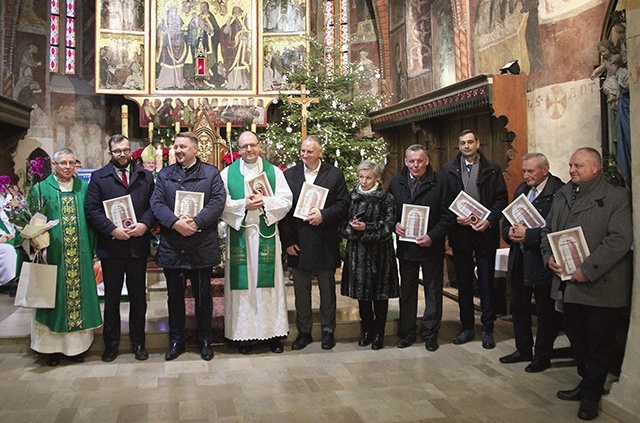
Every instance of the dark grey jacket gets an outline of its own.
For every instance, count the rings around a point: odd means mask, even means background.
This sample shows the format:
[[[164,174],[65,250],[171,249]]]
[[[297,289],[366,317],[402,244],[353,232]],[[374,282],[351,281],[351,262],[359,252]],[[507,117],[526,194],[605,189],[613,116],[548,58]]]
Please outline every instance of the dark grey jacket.
[[[573,207],[570,206],[574,183],[570,182],[561,188],[555,195],[551,211],[547,218],[541,246],[545,264],[553,254],[546,234],[578,226],[582,227],[590,253],[580,267],[589,281],[585,283],[567,281],[563,302],[602,307],[624,307],[630,304],[632,273],[632,256],[630,248],[633,242],[631,208],[629,194],[625,189],[608,183],[600,173],[587,189],[583,190],[584,184],[581,184],[581,191]],[[560,283],[560,278],[554,275],[552,295],[556,296]]]

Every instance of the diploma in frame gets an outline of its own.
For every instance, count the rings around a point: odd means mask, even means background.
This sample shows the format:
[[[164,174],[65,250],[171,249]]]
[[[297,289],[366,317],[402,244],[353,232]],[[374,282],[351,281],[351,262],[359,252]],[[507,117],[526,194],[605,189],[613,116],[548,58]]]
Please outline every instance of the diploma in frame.
[[[463,218],[468,217],[474,225],[481,221],[486,219],[490,215],[490,210],[485,207],[464,191],[461,191],[451,204],[449,209],[458,216]]]
[[[273,193],[270,186],[268,179],[265,172],[261,172],[261,173],[245,181],[251,193],[256,194],[260,193],[264,196],[268,196],[273,197]]]
[[[528,228],[541,228],[545,226],[545,220],[539,213],[533,205],[523,193],[512,202],[512,203],[503,210],[503,214],[512,225],[523,224]]]
[[[563,271],[561,277],[562,281],[570,280],[572,275],[579,269],[582,263],[590,254],[589,248],[586,241],[582,228],[580,226],[552,233],[547,235],[555,261],[562,267]]]
[[[430,207],[410,204],[403,204],[401,219],[400,225],[405,228],[405,236],[398,238],[401,241],[417,243],[417,238],[427,233],[428,223],[430,211]]]
[[[313,209],[322,210],[324,206],[328,195],[329,189],[305,182],[304,181],[293,216],[303,220],[307,219]]]
[[[200,212],[204,206],[204,193],[199,192],[183,191],[177,190],[176,194],[174,210],[174,214],[180,219],[187,219],[192,218]]]
[[[124,196],[118,197],[103,201],[103,205],[107,218],[113,222],[118,227],[125,228],[125,229],[137,223],[137,222],[130,194]]]

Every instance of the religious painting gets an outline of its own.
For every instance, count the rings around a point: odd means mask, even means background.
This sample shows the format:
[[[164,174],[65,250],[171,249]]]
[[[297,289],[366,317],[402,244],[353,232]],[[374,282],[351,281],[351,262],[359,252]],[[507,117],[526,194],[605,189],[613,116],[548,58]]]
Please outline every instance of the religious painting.
[[[265,33],[279,33],[306,32],[307,26],[307,9],[306,0],[263,0],[261,9],[262,11],[262,28]]]
[[[582,228],[578,226],[573,228],[548,234],[547,236],[551,247],[554,259],[562,268],[561,280],[565,281],[570,280],[572,275],[579,269],[582,263],[590,254],[589,248],[586,242]]]
[[[146,61],[145,34],[99,32],[96,42],[98,53],[96,59],[96,92],[113,94],[142,93],[147,91],[147,80],[146,73],[147,65]]]
[[[294,211],[294,217],[304,220],[308,218],[312,210],[323,210],[328,194],[328,189],[320,186],[304,182],[300,193],[299,200]]]
[[[435,89],[451,85],[456,83],[456,68],[454,38],[453,18],[451,7],[451,2],[446,0],[438,0],[432,4],[431,10],[433,57],[433,80]]]
[[[432,36],[431,17],[431,0],[410,0],[407,5],[408,14],[407,19],[406,39],[407,45],[407,72],[409,77],[415,77],[425,73],[431,71],[433,58],[431,40]]]
[[[200,192],[182,191],[177,189],[176,193],[174,209],[174,214],[180,219],[189,219],[194,217],[201,211],[204,206],[204,193]]]
[[[417,242],[417,238],[427,233],[428,224],[430,209],[430,207],[410,204],[403,204],[401,219],[400,223],[405,229],[405,236],[399,238],[400,241],[404,241],[416,243]]]
[[[307,50],[307,42],[304,36],[300,35],[290,35],[286,36],[267,36],[263,37],[263,67],[260,87],[262,92],[277,91],[289,91],[296,87],[287,87],[283,78],[288,70],[292,68],[293,64],[302,61],[305,57]]]
[[[123,228],[127,228],[137,223],[136,217],[132,202],[130,195],[118,197],[103,201],[103,205],[106,217],[118,227]]]
[[[98,0],[99,20],[98,28],[104,30],[131,31],[145,31],[145,4],[144,0]]]
[[[475,224],[489,217],[490,211],[467,193],[465,191],[461,191],[453,201],[449,208],[456,215],[463,218],[469,218],[472,224]]]
[[[250,91],[254,89],[254,50],[257,39],[254,10],[252,0],[239,0],[230,4],[221,0],[212,0],[200,1],[184,0],[180,3],[172,2],[157,2],[152,17],[154,24],[152,39],[154,46],[154,57],[151,70],[152,90],[165,92],[198,90],[231,91]]]
[[[371,42],[376,40],[376,37],[374,23],[371,17],[367,0],[349,0],[349,27],[350,33],[355,35],[355,36],[352,42]]]
[[[404,17],[405,9],[404,4],[400,4],[399,6],[389,7],[389,16],[390,16],[389,20],[390,30],[393,30],[404,23]]]
[[[34,106],[37,102],[43,109],[44,103],[43,89],[44,85],[44,76],[46,61],[45,56],[47,49],[43,42],[45,39],[29,41],[30,37],[26,37],[19,42],[14,51],[14,74],[13,99],[28,106]]]
[[[268,196],[273,197],[273,193],[266,174],[265,172],[262,172],[257,175],[245,181],[249,189],[252,194],[260,194],[263,196]]]
[[[545,220],[524,194],[522,194],[517,198],[508,206],[503,210],[503,214],[512,225],[523,224],[528,228],[541,228],[545,226]]]

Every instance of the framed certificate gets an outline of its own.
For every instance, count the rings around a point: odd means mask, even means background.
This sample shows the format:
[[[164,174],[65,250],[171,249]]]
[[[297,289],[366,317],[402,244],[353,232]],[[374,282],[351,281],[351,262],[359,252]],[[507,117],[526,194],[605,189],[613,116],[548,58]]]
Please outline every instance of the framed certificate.
[[[274,196],[272,191],[267,177],[265,172],[261,172],[261,173],[245,181],[251,193],[255,194],[259,193],[265,196]]]
[[[480,203],[464,191],[461,191],[451,204],[449,209],[458,216],[464,218],[469,217],[473,225],[489,217],[490,211]]]
[[[573,228],[552,233],[547,235],[555,261],[562,266],[563,272],[561,276],[561,281],[570,280],[572,275],[579,269],[581,264],[590,254],[589,248],[585,239],[583,231],[581,227],[575,227]]]
[[[400,241],[417,242],[417,238],[427,233],[428,224],[430,209],[430,207],[410,204],[403,204],[401,219],[400,223],[405,229],[405,236],[399,238]]]
[[[293,216],[302,220],[307,219],[311,211],[314,209],[323,210],[328,195],[329,189],[305,182],[304,181],[300,194]]]
[[[103,201],[103,205],[107,218],[113,222],[118,227],[127,228],[137,223],[135,213],[130,195],[123,196]]]
[[[545,220],[536,209],[524,194],[519,195],[512,203],[503,210],[503,214],[512,225],[523,224],[528,228],[540,228],[545,226]]]
[[[184,191],[177,190],[174,209],[174,214],[180,219],[187,219],[192,218],[200,212],[204,206],[204,193],[198,192]]]

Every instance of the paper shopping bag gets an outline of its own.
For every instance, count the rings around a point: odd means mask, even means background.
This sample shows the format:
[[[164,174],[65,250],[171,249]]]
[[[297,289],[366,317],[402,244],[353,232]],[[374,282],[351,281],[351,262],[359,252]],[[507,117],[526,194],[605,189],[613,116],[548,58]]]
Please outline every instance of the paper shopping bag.
[[[52,265],[28,262],[24,262],[22,266],[16,295],[14,305],[29,308],[34,308],[53,309],[55,306],[56,288],[57,272],[57,265]]]

